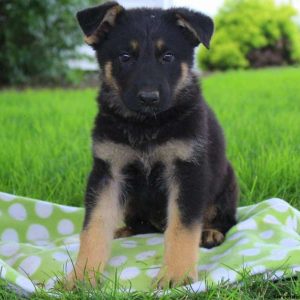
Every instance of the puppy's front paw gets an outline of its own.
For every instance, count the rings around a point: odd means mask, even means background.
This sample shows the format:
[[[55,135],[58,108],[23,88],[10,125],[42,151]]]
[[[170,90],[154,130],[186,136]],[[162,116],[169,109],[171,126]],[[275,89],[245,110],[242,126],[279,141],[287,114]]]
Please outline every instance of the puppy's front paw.
[[[75,289],[77,280],[78,280],[76,275],[74,271],[72,271],[66,278],[63,283],[65,289],[67,290],[71,290]]]
[[[98,272],[92,270],[88,271],[87,270],[83,271],[82,271],[76,270],[78,271],[72,271],[66,278],[63,284],[65,289],[67,290],[71,290],[75,289],[78,283],[81,282],[87,283],[89,285],[93,287],[97,286],[98,282],[99,284],[101,279],[101,274]]]
[[[156,287],[160,289],[166,288],[170,288],[178,286],[190,284],[198,280],[198,274],[196,266],[191,269],[185,271],[183,270],[176,270],[173,266],[169,267],[165,266],[166,267],[162,267],[154,283],[155,283]]]

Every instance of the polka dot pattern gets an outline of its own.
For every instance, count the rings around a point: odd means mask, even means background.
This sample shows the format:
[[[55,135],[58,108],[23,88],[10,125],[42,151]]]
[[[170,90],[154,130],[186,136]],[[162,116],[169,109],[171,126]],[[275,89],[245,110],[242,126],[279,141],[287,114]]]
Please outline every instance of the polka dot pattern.
[[[262,265],[256,265],[254,266],[253,267],[251,273],[252,274],[254,275],[264,273],[266,271],[266,267]]]
[[[13,242],[7,242],[9,243],[4,243],[1,245],[0,246],[0,254],[5,257],[10,257],[14,255],[19,251],[20,247],[21,246],[17,243]]]
[[[74,225],[72,221],[67,219],[62,219],[58,224],[57,229],[60,234],[64,235],[68,235],[73,233],[74,229]]]
[[[18,203],[15,203],[10,206],[8,211],[10,216],[12,217],[12,219],[19,221],[24,221],[27,217],[27,213],[25,208],[22,204]]]
[[[206,282],[204,281],[199,281],[197,282],[192,284],[185,287],[184,287],[185,289],[194,293],[197,293],[202,292],[207,290]]]
[[[126,248],[133,248],[137,247],[137,242],[133,240],[125,240],[121,242],[121,247]]]
[[[48,240],[49,238],[49,233],[48,229],[44,226],[40,224],[33,224],[29,226],[27,233],[27,240],[31,241],[38,240]]]
[[[237,247],[243,245],[244,245],[251,242],[252,241],[248,238],[243,238],[239,240],[235,245],[235,247]]]
[[[271,255],[269,256],[269,260],[274,261],[282,261],[286,259],[288,254],[288,253],[287,249],[283,248],[279,248],[281,249],[275,249],[271,251]]]
[[[127,261],[127,257],[125,256],[114,256],[116,257],[112,257],[109,261],[109,265],[114,267],[118,267],[122,265]]]
[[[72,271],[79,248],[79,238],[84,214],[83,209],[65,206],[13,196],[8,194],[0,193],[0,211],[3,222],[0,222],[0,276],[31,293],[35,288],[33,282],[43,284],[46,289],[52,289],[57,279],[56,275],[63,271],[66,275]],[[185,287],[187,289],[191,288],[195,291],[202,291],[212,284],[222,281],[232,282],[241,279],[240,275],[246,267],[250,274],[267,274],[272,279],[284,276],[289,276],[300,271],[300,240],[299,235],[300,213],[283,200],[274,198],[254,205],[238,209],[238,224],[229,231],[223,244],[211,249],[199,248],[199,262],[197,267],[199,274],[199,281]],[[159,273],[163,260],[164,237],[160,234],[151,233],[113,240],[112,253],[102,276],[113,282],[117,273],[121,284],[134,290],[149,290],[152,281]],[[288,262],[288,271],[277,268]]]
[[[137,256],[136,254],[136,259],[139,260],[143,261],[148,259],[152,257],[156,254],[156,251],[152,250],[144,252],[138,254]]]
[[[74,263],[73,261],[69,259],[64,265],[63,268],[64,273],[67,274],[68,274],[74,270]]]
[[[257,229],[257,225],[256,221],[252,219],[248,219],[248,220],[242,222],[237,225],[237,230],[241,231],[244,230],[253,230]]]
[[[35,287],[31,280],[25,277],[25,276],[20,275],[16,278],[15,282],[17,285],[26,291],[30,293],[33,293],[35,291]]]
[[[288,216],[286,221],[286,225],[289,229],[293,230],[297,230],[297,218],[295,217]]]
[[[289,205],[285,202],[280,199],[271,199],[270,201],[274,210],[276,210],[278,212],[282,212],[282,213],[286,212],[289,208]]]
[[[9,202],[14,200],[15,198],[16,200],[16,196],[14,195],[9,194],[1,192],[0,193],[0,201],[4,201]]]
[[[249,248],[251,249],[246,249],[239,252],[240,255],[245,256],[258,256],[256,255],[260,254],[261,250],[257,248]]]
[[[164,240],[162,237],[154,237],[152,238],[151,238],[147,240],[147,244],[151,246],[162,244],[163,244]]]
[[[55,285],[55,284],[57,281],[57,277],[53,277],[49,279],[48,279],[45,284],[45,289],[48,290],[52,289]]]
[[[260,237],[263,239],[268,239],[272,238],[273,234],[274,236],[274,231],[272,230],[266,230],[268,231],[263,231],[265,232],[260,233]]]
[[[19,268],[20,272],[24,274],[24,275],[28,275],[30,276],[37,271],[37,270],[41,264],[41,257],[37,256],[29,256],[23,260],[20,264],[18,270]]]
[[[234,241],[242,237],[243,237],[243,232],[237,232],[229,236],[227,236],[226,240],[229,241]]]
[[[69,259],[69,255],[65,252],[56,252],[52,254],[52,256],[56,261],[65,262]]]
[[[69,252],[78,252],[79,250],[79,241],[78,243],[70,244],[69,244],[65,246],[65,250]]]
[[[139,268],[135,267],[130,267],[123,269],[120,275],[120,279],[123,280],[127,280],[132,279],[138,276],[140,273],[141,272]]]
[[[211,276],[215,281],[220,282],[225,280],[231,282],[232,282],[236,279],[237,275],[238,274],[234,271],[229,269],[223,268],[220,267],[211,272]]]
[[[3,241],[7,242],[12,241],[17,243],[18,241],[19,243],[19,238],[18,234],[16,230],[11,228],[7,228],[9,229],[5,229],[2,234],[1,239]]]
[[[291,238],[284,238],[286,239],[282,239],[280,243],[282,246],[287,247],[296,247],[296,246],[300,247],[300,240],[298,240]]]
[[[45,202],[38,201],[35,206],[35,212],[37,216],[43,219],[48,218],[50,217],[53,211],[53,204]]]
[[[277,218],[275,216],[271,215],[266,215],[263,220],[264,220],[265,223],[272,224],[280,225],[281,224]]]
[[[155,278],[158,274],[160,270],[160,266],[158,265],[152,265],[154,266],[150,266],[148,270],[146,271],[146,275],[151,278]]]

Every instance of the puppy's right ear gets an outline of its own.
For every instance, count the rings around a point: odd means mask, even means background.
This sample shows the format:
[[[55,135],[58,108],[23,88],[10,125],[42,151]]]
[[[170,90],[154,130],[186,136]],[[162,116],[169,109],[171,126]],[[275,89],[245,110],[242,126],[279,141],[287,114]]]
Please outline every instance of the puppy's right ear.
[[[116,20],[118,15],[125,9],[116,2],[106,2],[105,4],[98,6],[89,8],[78,12],[76,16],[80,26],[85,36],[85,42],[90,45],[94,46],[100,43],[108,32],[115,26]]]

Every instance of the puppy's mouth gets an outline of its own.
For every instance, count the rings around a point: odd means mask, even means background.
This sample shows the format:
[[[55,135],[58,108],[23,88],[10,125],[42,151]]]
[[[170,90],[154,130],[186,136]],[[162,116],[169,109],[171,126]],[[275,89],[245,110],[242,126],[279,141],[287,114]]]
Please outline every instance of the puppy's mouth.
[[[132,105],[127,105],[124,103],[128,110],[138,115],[150,116],[154,116],[154,117],[158,114],[164,111],[160,106],[156,105],[142,105],[138,104]]]
[[[161,112],[159,109],[159,108],[151,106],[147,106],[145,107],[144,107],[137,111],[137,113],[138,113],[149,116],[154,116],[154,118],[157,114]]]

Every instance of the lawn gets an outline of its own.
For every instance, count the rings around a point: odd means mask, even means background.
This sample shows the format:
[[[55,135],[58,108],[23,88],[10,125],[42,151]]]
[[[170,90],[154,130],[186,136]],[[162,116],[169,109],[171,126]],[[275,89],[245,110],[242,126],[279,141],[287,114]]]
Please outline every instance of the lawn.
[[[234,166],[239,180],[241,191],[240,205],[252,204],[274,196],[283,198],[300,210],[300,68],[281,68],[256,71],[241,71],[215,74],[202,79],[203,92],[207,100],[216,113],[224,129],[227,139],[228,155]],[[90,143],[90,133],[97,107],[95,100],[97,93],[96,89],[72,90],[55,89],[51,90],[28,90],[21,91],[9,90],[0,92],[0,191],[66,204],[80,206],[82,202],[87,174],[91,166]],[[260,278],[243,286],[230,289],[221,287],[201,295],[212,299],[218,297],[233,299],[239,298],[246,299],[256,294],[258,298],[300,297],[300,281],[282,282],[274,285]],[[0,294],[6,295],[5,289],[0,289]]]

